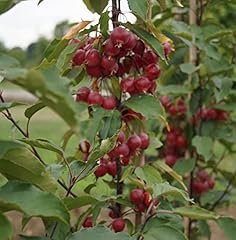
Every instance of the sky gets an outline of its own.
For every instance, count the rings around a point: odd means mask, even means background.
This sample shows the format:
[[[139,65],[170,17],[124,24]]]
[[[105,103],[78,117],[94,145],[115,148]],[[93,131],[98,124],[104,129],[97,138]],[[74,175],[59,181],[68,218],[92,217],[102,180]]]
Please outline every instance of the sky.
[[[26,47],[32,42],[38,39],[39,36],[51,37],[55,26],[59,22],[64,20],[68,20],[71,22],[79,22],[82,20],[92,20],[97,21],[99,16],[97,14],[93,14],[87,9],[82,0],[45,0],[38,6],[38,0],[29,0],[27,1],[23,1],[17,5],[9,11],[1,15],[0,16],[0,41],[3,41],[5,45],[10,48],[15,46]],[[128,7],[125,0],[121,0],[122,10],[123,13],[128,13]],[[127,18],[132,21],[135,18],[129,14],[128,14]]]

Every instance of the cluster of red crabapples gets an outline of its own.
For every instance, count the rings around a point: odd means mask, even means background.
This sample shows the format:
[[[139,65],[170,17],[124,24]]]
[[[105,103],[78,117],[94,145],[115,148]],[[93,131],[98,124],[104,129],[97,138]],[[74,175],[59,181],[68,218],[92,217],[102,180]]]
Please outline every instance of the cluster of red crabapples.
[[[207,121],[226,121],[228,119],[228,115],[226,111],[219,109],[211,108],[201,107],[203,108],[199,109],[193,118],[193,124],[197,124],[200,120]]]
[[[196,175],[192,182],[192,188],[193,194],[194,194],[198,196],[202,195],[204,193],[208,192],[209,190],[214,188],[215,184],[215,182],[213,178],[209,176],[209,174],[204,170],[199,170]]]
[[[98,167],[94,173],[96,177],[101,177],[107,174],[107,173],[112,176],[115,177],[117,173],[117,168],[116,159],[120,159],[121,165],[125,166],[129,164],[130,161],[134,156],[139,154],[140,150],[144,150],[144,149],[148,148],[150,142],[149,137],[146,133],[142,132],[138,135],[134,134],[128,137],[127,141],[126,142],[126,137],[124,133],[121,131],[118,136],[117,141],[115,148],[111,151],[104,157],[100,159]]]
[[[178,159],[184,157],[187,146],[187,139],[182,129],[177,127],[172,127],[166,134],[166,138],[164,144],[163,153],[165,161],[165,163],[171,167],[175,164]]]
[[[169,96],[165,95],[160,97],[160,100],[166,111],[173,117],[182,115],[186,113],[187,108],[185,102],[182,98],[177,99],[175,102],[172,102]]]

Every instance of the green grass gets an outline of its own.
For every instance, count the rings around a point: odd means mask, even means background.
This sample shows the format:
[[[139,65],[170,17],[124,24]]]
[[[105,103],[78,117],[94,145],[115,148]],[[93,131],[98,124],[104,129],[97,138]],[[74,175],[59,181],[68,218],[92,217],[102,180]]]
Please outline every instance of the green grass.
[[[46,139],[60,146],[63,135],[69,129],[65,122],[49,109],[45,109],[40,111],[32,118],[30,126],[30,138],[35,139],[37,138]],[[0,140],[11,140],[23,137],[19,132],[12,124],[11,122],[6,119],[3,115],[0,115],[0,124],[1,128],[0,135]],[[17,107],[11,110],[12,114],[14,118],[23,129],[25,129],[27,120],[24,116],[25,107],[21,107]],[[45,161],[49,163],[54,161],[56,158],[56,154],[46,150],[39,149],[40,154]],[[67,156],[74,152],[79,141],[76,137],[72,137],[70,141],[66,150]]]

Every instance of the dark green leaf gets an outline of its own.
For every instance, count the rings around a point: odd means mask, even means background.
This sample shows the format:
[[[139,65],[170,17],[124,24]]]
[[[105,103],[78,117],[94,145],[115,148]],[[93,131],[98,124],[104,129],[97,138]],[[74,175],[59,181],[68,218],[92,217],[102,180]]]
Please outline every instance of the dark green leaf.
[[[139,17],[144,21],[148,20],[147,19],[147,10],[148,8],[147,1],[142,1],[132,0],[128,0],[128,3],[129,7],[134,15],[138,16]]]
[[[160,85],[158,88],[158,93],[159,91],[161,95],[175,94],[178,95],[183,94],[187,94],[191,91],[188,88],[182,85],[165,85],[167,86]]]
[[[29,119],[36,113],[45,107],[45,105],[43,103],[39,102],[31,106],[25,110],[25,116]]]
[[[125,26],[128,28],[144,41],[152,48],[156,51],[163,61],[165,58],[162,45],[152,34],[141,28],[136,25],[130,23],[126,23]],[[137,2],[139,2],[138,0]]]
[[[144,239],[147,240],[185,240],[187,239],[183,233],[176,229],[170,226],[166,226],[164,225],[154,228],[150,228],[144,235]]]
[[[164,111],[162,106],[159,100],[156,98],[150,95],[136,95],[124,102],[124,105],[133,110],[140,113],[144,116],[148,118],[159,118],[159,117],[164,115]]]
[[[226,237],[227,237],[227,240],[235,240],[236,232],[236,220],[232,218],[226,217],[222,217],[220,218],[219,218],[217,222],[221,228],[224,232]]]
[[[195,165],[195,159],[181,159],[183,160],[178,160],[174,166],[174,168],[173,168],[178,174],[183,175],[187,173],[192,171],[194,169]]]
[[[10,181],[0,188],[0,207],[3,211],[16,210],[20,211],[24,213],[28,216],[37,216],[42,217],[49,218],[61,221],[67,224],[69,223],[69,214],[62,202],[55,196],[53,194],[41,191],[32,185],[27,183],[24,183],[16,181]]]
[[[191,74],[199,69],[191,63],[183,63],[185,64],[181,64],[180,67],[181,71],[184,73]]]
[[[51,240],[48,238],[44,237],[40,237],[26,236],[20,235],[20,240]]]
[[[11,224],[8,220],[5,215],[4,215],[0,212],[0,238],[5,240],[6,239],[11,239],[11,238],[13,234],[13,230]]]
[[[78,208],[88,205],[93,205],[97,203],[98,201],[97,199],[89,195],[85,195],[80,197],[74,198],[69,197],[64,199],[64,202],[67,208],[70,210],[77,208]]]
[[[108,37],[109,23],[110,18],[109,16],[109,12],[105,12],[101,14],[99,21],[100,26],[100,30],[103,36]]]
[[[22,1],[26,1],[24,0],[16,0],[18,1],[14,0],[1,0],[0,3],[0,14],[1,14],[9,10],[13,7],[18,3]]]
[[[49,191],[54,192],[56,189],[56,184],[52,177],[46,172],[45,168],[39,161],[25,145],[21,143],[14,141],[5,141],[1,140],[0,143],[0,171],[6,178],[11,179],[15,179],[25,181],[36,185],[45,191]]]
[[[188,207],[180,207],[173,210],[176,214],[178,214],[182,216],[188,217],[192,219],[205,220],[209,219],[213,219],[215,220],[219,218],[219,215],[215,213],[199,207],[197,206],[190,206]]]
[[[110,0],[99,0],[101,1],[93,0],[83,0],[84,3],[91,12],[95,12],[99,14],[101,14],[105,8],[108,4],[108,1]]]
[[[198,154],[202,155],[206,160],[209,160],[211,158],[212,154],[213,144],[213,140],[209,137],[203,136],[205,137],[199,136],[195,136],[192,140],[192,145],[196,147]]]
[[[84,239],[89,240],[95,240],[93,239],[99,240],[103,240],[107,239],[112,240],[132,240],[136,239],[134,238],[129,237],[126,233],[115,233],[109,229],[103,226],[98,226],[93,228],[87,229],[83,229],[80,231],[76,233],[72,234],[72,236],[67,240],[80,240]]]

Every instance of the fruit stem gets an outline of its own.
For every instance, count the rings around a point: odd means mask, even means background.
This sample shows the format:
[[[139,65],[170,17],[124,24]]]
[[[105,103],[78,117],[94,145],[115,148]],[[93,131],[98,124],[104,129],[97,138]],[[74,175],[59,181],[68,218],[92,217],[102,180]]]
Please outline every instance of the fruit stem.
[[[115,28],[119,25],[118,16],[119,18],[120,8],[120,0],[112,0],[112,16],[111,21],[112,19],[113,28]]]

